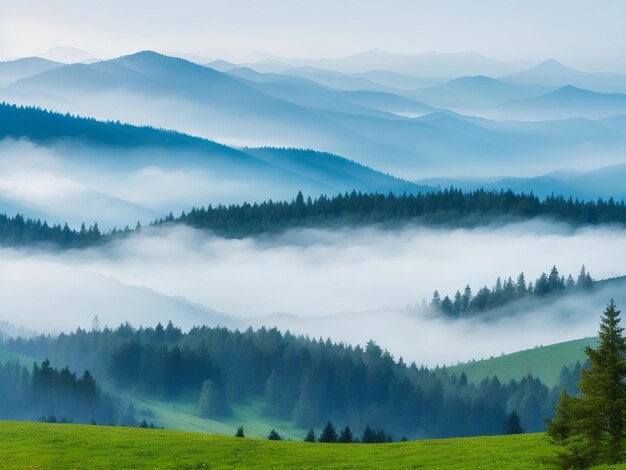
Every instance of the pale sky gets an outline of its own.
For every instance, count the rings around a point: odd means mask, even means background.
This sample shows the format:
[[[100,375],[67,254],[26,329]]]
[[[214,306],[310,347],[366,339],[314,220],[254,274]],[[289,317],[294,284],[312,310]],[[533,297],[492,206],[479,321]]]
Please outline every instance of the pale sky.
[[[568,65],[588,70],[626,72],[626,1],[616,0],[375,0],[96,0],[0,0],[0,58],[39,55],[56,46],[71,46],[86,50],[102,59],[146,49],[168,52],[193,53],[214,58],[241,60],[253,53],[261,52],[286,57],[337,57],[376,48],[398,53],[415,53],[433,51],[455,52],[473,50],[497,59],[510,60],[521,59],[537,61],[552,57]]]

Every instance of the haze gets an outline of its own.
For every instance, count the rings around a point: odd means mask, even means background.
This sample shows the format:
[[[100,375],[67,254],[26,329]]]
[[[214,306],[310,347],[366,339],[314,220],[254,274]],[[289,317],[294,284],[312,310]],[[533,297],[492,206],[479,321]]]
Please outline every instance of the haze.
[[[0,276],[5,316],[17,325],[41,331],[71,330],[77,326],[88,328],[94,315],[112,327],[127,320],[136,325],[172,320],[186,328],[203,323],[243,328],[264,325],[361,344],[372,338],[395,354],[431,365],[482,357],[595,334],[597,312],[611,295],[621,300],[623,288],[608,288],[578,299],[568,297],[558,303],[522,308],[517,316],[509,309],[488,323],[470,318],[454,324],[435,320],[418,308],[423,298],[429,299],[435,289],[450,295],[468,283],[476,290],[484,285],[491,287],[498,275],[515,277],[522,269],[531,281],[556,263],[563,274],[576,274],[585,263],[597,279],[621,275],[626,261],[626,251],[619,229],[601,228],[575,230],[563,225],[537,221],[500,227],[471,230],[442,230],[414,228],[394,232],[366,229],[332,232],[321,230],[292,231],[273,239],[226,240],[186,227],[147,229],[140,235],[99,248],[54,254],[46,251],[2,249]],[[50,308],[64,314],[50,317]]]
[[[236,0],[227,2],[188,0],[174,2],[169,0],[124,2],[120,0],[71,2],[36,0],[4,0],[0,6],[0,58],[43,54],[54,46],[72,46],[85,49],[97,57],[108,58],[147,48],[168,52],[190,53],[216,59],[247,60],[274,55],[286,57],[336,57],[378,48],[398,53],[413,53],[433,51],[455,52],[472,50],[504,60],[541,60],[554,57],[570,65],[590,70],[626,72],[626,33],[623,27],[626,10],[625,2],[609,0],[590,2],[579,0],[508,2],[489,0],[466,2],[461,0],[425,1],[397,0],[391,5],[384,2],[348,0],[340,2],[321,0],[317,2],[272,0],[263,2]]]

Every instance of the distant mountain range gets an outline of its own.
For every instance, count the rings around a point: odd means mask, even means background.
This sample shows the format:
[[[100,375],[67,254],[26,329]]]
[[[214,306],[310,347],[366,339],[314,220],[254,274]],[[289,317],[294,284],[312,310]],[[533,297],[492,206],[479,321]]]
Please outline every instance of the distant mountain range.
[[[309,66],[346,73],[364,73],[373,70],[380,70],[430,79],[448,79],[468,75],[482,75],[496,76],[514,73],[528,68],[532,64],[524,61],[504,62],[491,59],[473,51],[453,53],[431,52],[416,54],[395,54],[376,49],[344,57],[331,59],[314,59],[292,58],[272,62],[275,66],[272,70],[268,70],[267,65],[268,61],[257,63],[256,68],[265,65],[265,70],[258,71],[284,71],[289,66],[296,67]],[[284,68],[280,70],[279,64]]]
[[[27,72],[24,66],[19,79],[0,89],[0,101],[42,106],[58,111],[171,129],[222,142],[233,147],[284,147],[307,148],[340,155],[373,168],[412,180],[452,172],[456,175],[542,174],[564,167],[589,167],[587,159],[601,155],[606,165],[621,162],[618,157],[626,148],[626,127],[619,118],[626,115],[624,95],[601,93],[565,85],[511,83],[511,74],[495,79],[483,74],[458,77],[444,82],[416,77],[408,73],[378,69],[361,72],[344,72],[320,68],[332,64],[301,65],[268,59],[265,68],[283,72],[263,72],[223,61],[212,62],[206,66],[148,51],[90,64],[47,64],[48,70]],[[365,56],[405,61],[420,60],[455,61],[466,64],[477,58],[474,54],[398,56],[375,52]],[[563,66],[549,62],[540,67],[562,70]]]
[[[568,85],[543,95],[524,99],[511,100],[502,104],[499,108],[519,118],[535,120],[547,120],[564,119],[576,117],[584,117],[592,119],[599,119],[626,114],[626,94],[620,93],[600,93],[578,88]]]
[[[601,198],[607,200],[611,197],[617,200],[626,200],[626,162],[625,164],[613,165],[582,173],[576,172],[557,172],[538,177],[524,178],[505,177],[501,178],[477,178],[473,179],[451,178],[429,178],[416,181],[417,184],[443,188],[452,186],[466,190],[472,190],[482,188],[494,190],[505,190],[510,189],[518,193],[533,193],[541,198],[554,194],[558,194],[583,200],[594,200]]]
[[[517,85],[498,80],[480,75],[482,76],[461,77],[437,86],[415,90],[409,96],[434,106],[443,108],[469,111],[493,107],[513,99],[525,99],[541,95],[552,90],[548,87],[532,85]]]
[[[538,85],[558,88],[568,85],[604,93],[626,93],[626,75],[611,73],[591,73],[579,71],[568,67],[560,63],[553,59],[549,59],[533,67],[501,77],[501,81],[522,85]]]

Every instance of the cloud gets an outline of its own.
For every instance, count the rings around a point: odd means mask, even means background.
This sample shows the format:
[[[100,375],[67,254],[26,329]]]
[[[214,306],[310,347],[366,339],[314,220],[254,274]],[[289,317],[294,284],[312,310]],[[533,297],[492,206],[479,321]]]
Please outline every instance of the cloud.
[[[398,230],[359,229],[334,231],[301,229],[270,238],[227,240],[183,226],[144,229],[141,234],[96,249],[58,253],[24,250],[0,250],[0,284],[3,290],[4,319],[33,329],[70,328],[78,324],[88,328],[95,310],[108,324],[115,324],[123,318],[135,324],[169,320],[188,326],[206,321],[210,325],[220,321],[199,311],[146,300],[139,292],[161,294],[238,316],[232,325],[277,325],[300,332],[356,343],[372,338],[404,359],[431,364],[489,356],[541,344],[594,335],[600,311],[611,295],[619,299],[621,289],[598,293],[594,298],[568,298],[560,304],[528,308],[516,316],[490,323],[475,320],[450,323],[425,317],[421,312],[403,308],[430,297],[434,288],[448,294],[468,283],[473,287],[490,286],[498,275],[516,276],[522,269],[531,280],[556,263],[562,273],[576,273],[585,263],[596,279],[620,275],[626,262],[622,230],[611,227],[575,229],[562,225],[538,221],[463,231],[415,227]],[[270,316],[280,312],[291,315]]]

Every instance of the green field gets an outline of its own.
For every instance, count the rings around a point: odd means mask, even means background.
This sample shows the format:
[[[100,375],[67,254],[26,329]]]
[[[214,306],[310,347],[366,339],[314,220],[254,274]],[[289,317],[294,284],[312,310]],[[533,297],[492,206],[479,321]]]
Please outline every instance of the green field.
[[[495,376],[502,382],[508,382],[512,379],[518,380],[530,373],[550,387],[557,385],[559,374],[563,366],[571,367],[578,361],[584,363],[586,359],[584,351],[585,345],[595,347],[597,343],[597,337],[580,339],[531,349],[489,359],[472,362],[445,368],[450,374],[454,373],[458,376],[464,371],[470,382],[479,383],[483,378]]]
[[[263,413],[264,402],[260,400],[246,400],[242,403],[231,404],[233,415],[220,418],[219,421],[198,417],[195,404],[180,402],[167,402],[128,396],[127,398],[132,400],[137,411],[136,415],[139,420],[145,418],[148,423],[152,422],[157,426],[168,429],[219,434],[234,435],[238,426],[244,426],[246,435],[252,437],[265,438],[273,427],[284,439],[302,440],[307,433],[307,429],[295,427],[290,421],[285,421],[267,417]]]
[[[78,425],[66,425],[18,422],[0,422],[0,460],[3,469],[31,468],[44,469],[68,468],[77,469],[121,469],[140,468],[163,469],[242,468],[403,468],[470,468],[497,469],[508,468],[529,469],[554,468],[554,457],[557,449],[548,442],[544,434],[433,440],[386,444],[312,444],[300,442],[281,442],[175,431]]]

